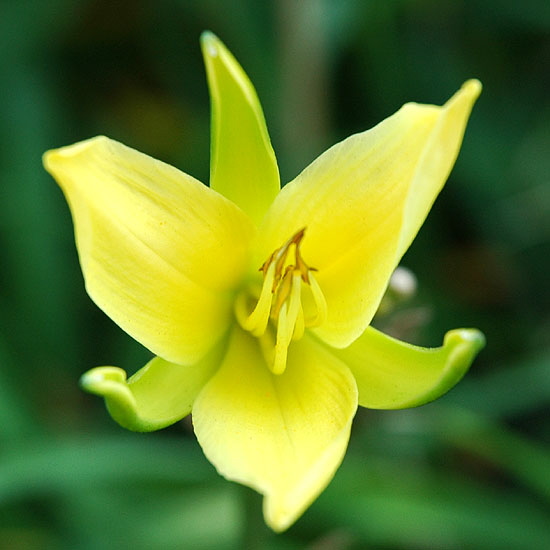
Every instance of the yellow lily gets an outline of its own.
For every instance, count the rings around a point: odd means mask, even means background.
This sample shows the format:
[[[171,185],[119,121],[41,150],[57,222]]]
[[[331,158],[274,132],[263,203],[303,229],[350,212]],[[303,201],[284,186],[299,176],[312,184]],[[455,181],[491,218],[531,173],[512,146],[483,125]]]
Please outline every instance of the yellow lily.
[[[121,327],[157,356],[129,379],[121,368],[100,366],[86,373],[80,382],[86,390],[104,397],[110,414],[121,426],[138,431],[155,430],[174,423],[192,412],[195,433],[207,457],[224,477],[252,487],[264,495],[264,517],[273,530],[283,531],[297,519],[331,480],[345,453],[356,406],[386,409],[416,406],[432,400],[449,390],[463,375],[484,343],[483,334],[471,328],[449,331],[441,348],[425,349],[397,341],[369,327],[391,275],[421,225],[455,162],[471,108],[481,89],[479,82],[471,79],[442,107],[409,103],[373,129],[353,136],[330,148],[281,190],[278,169],[256,91],[240,66],[216,36],[206,32],[201,38],[213,110],[210,188],[170,166],[102,136],[46,153],[43,162],[65,193],[72,212],[79,255],[88,293],[100,308]]]

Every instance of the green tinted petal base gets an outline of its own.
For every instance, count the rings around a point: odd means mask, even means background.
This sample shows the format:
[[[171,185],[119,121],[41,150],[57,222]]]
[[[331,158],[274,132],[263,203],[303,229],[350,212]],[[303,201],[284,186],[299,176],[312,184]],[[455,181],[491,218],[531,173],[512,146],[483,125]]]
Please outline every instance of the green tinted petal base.
[[[424,348],[401,342],[370,327],[351,345],[343,350],[333,349],[332,353],[344,361],[351,369],[356,379],[359,392],[359,404],[365,407],[379,409],[396,409],[419,406],[435,399],[447,392],[465,375],[475,357],[485,344],[485,336],[477,329],[458,329],[450,331],[445,335],[443,346],[436,348]]]

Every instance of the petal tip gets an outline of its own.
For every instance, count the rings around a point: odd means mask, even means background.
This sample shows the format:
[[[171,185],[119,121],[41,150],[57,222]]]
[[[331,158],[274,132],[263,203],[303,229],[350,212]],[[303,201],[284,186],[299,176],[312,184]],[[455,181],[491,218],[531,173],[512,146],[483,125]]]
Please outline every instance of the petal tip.
[[[474,78],[475,79],[470,79],[463,83],[459,90],[451,97],[445,105],[446,107],[459,103],[457,104],[468,105],[470,110],[477,100],[482,90],[482,85],[480,81]]]
[[[124,384],[127,378],[126,373],[123,369],[116,367],[96,367],[86,372],[80,379],[79,384],[82,389],[93,394],[104,396],[112,392],[113,387],[117,387]]]
[[[42,157],[43,164],[45,168],[50,174],[54,174],[59,168],[63,162],[75,157],[93,146],[110,141],[107,137],[101,135],[89,139],[78,142],[74,144],[56,149],[49,150],[44,153]]]
[[[56,151],[54,150],[50,150],[45,152],[42,156],[42,164],[45,170],[51,175],[53,175],[53,168],[54,170]]]
[[[469,328],[450,330],[445,336],[444,341],[444,345],[449,345],[456,348],[460,347],[469,352],[473,357],[486,346],[486,339],[483,333],[477,329]]]
[[[264,519],[269,528],[278,534],[284,532],[294,523],[296,519],[294,516],[282,511],[275,506],[266,498],[264,498],[264,504],[263,509]]]
[[[52,175],[56,172],[56,168],[63,162],[63,158],[65,155],[65,151],[66,147],[62,148],[54,149],[46,151],[42,156],[42,161],[43,165],[47,172]]]
[[[203,31],[200,38],[203,54],[205,58],[209,57],[213,58],[219,56],[219,49],[220,41],[217,36],[213,33],[208,30],[207,31]]]
[[[471,100],[476,100],[480,94],[482,90],[482,83],[476,78],[467,80],[461,87],[461,91],[466,93],[473,99]]]
[[[466,374],[479,352],[485,347],[486,341],[484,334],[479,330],[471,328],[453,329],[445,334],[443,348],[448,348],[448,354],[446,374],[442,379],[447,379],[448,385],[447,391],[453,386]]]

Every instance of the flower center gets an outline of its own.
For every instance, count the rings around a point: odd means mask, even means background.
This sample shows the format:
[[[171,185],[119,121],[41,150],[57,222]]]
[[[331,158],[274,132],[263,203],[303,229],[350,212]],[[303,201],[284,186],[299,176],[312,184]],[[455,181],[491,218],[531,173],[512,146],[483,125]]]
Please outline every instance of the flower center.
[[[292,340],[298,340],[303,336],[305,328],[321,325],[326,318],[326,302],[321,289],[313,274],[316,270],[305,263],[300,252],[300,245],[305,233],[304,227],[279,248],[274,251],[259,269],[263,275],[263,283],[261,288],[250,288],[238,295],[235,304],[235,311],[238,322],[246,330],[259,339],[260,345],[267,363],[274,374],[281,374],[285,371],[288,348]]]

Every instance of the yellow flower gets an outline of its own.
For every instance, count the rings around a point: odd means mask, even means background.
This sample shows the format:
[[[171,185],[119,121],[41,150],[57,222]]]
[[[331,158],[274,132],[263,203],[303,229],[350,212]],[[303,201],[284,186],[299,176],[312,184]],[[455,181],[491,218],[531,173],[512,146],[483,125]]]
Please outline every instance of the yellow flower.
[[[202,44],[213,108],[211,177],[210,188],[170,166],[102,136],[46,153],[44,163],[65,193],[72,212],[79,255],[88,293],[100,308],[135,339],[158,355],[128,380],[124,371],[115,367],[94,368],[82,377],[82,387],[105,398],[110,415],[121,425],[135,431],[155,430],[173,423],[192,412],[195,433],[207,457],[224,477],[250,486],[264,495],[264,519],[276,531],[284,530],[295,521],[327,485],[344,456],[357,406],[392,409],[421,405],[445,393],[463,376],[485,339],[473,328],[449,331],[441,348],[425,349],[398,342],[369,326],[391,275],[421,225],[450,172],[458,152],[469,112],[482,87],[477,80],[468,81],[443,107],[410,103],[369,131],[352,136],[329,149],[283,189],[258,97],[246,74],[222,43],[212,33],[203,33]]]

